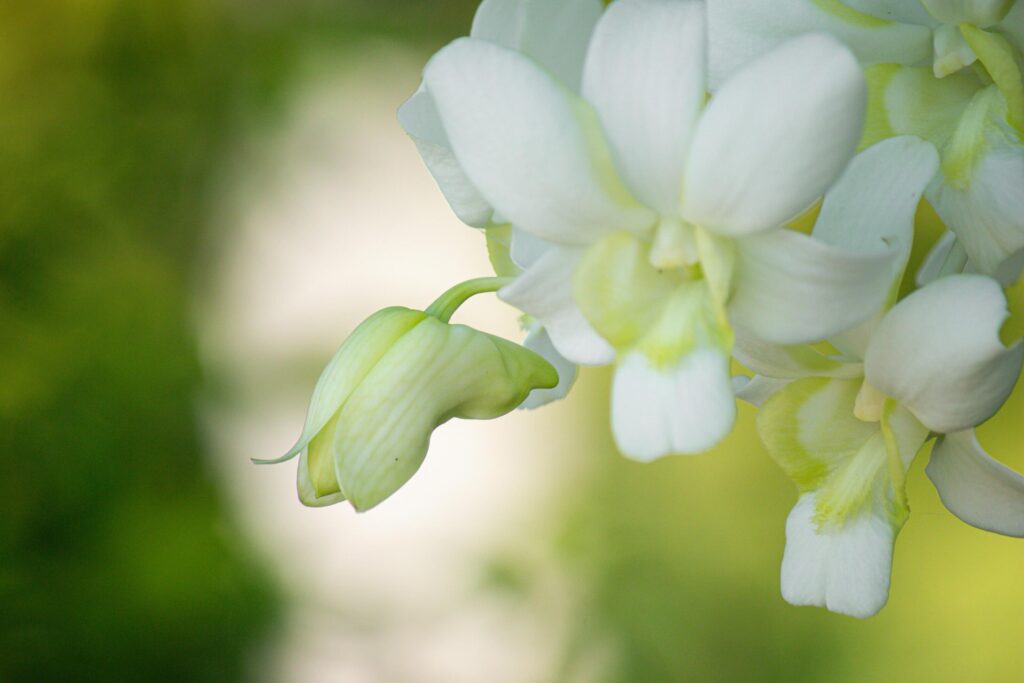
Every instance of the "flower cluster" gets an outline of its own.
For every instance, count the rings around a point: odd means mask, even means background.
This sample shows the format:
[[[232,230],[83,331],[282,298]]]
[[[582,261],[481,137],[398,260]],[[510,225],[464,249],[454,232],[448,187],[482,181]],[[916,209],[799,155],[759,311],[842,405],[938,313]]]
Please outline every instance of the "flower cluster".
[[[1004,291],[1024,269],[1024,2],[1007,0],[615,0],[483,0],[468,37],[456,40],[430,59],[420,87],[398,114],[456,215],[484,232],[497,276],[457,285],[424,312],[388,308],[366,321],[343,346],[320,378],[303,435],[284,460],[299,454],[299,498],[312,506],[347,500],[364,510],[389,496],[413,474],[424,457],[432,428],[452,417],[493,418],[519,406],[533,408],[566,395],[580,365],[614,365],[611,428],[622,454],[641,461],[708,450],[731,431],[738,397],[759,406],[758,431],[769,453],[795,482],[801,495],[787,522],[781,587],[786,600],[862,617],[876,613],[887,600],[893,544],[909,513],[904,477],[914,457],[933,441],[928,473],[948,509],[972,526],[1024,537],[1024,479],[983,452],[972,430],[1000,410],[1021,374],[1024,342],[1000,338],[1008,312]],[[487,290],[523,312],[528,335],[523,347],[447,322],[466,297]],[[915,230],[915,216],[923,199],[933,207],[949,231],[933,244]],[[931,249],[921,268],[910,273],[911,252]],[[733,376],[736,361],[755,374]]]

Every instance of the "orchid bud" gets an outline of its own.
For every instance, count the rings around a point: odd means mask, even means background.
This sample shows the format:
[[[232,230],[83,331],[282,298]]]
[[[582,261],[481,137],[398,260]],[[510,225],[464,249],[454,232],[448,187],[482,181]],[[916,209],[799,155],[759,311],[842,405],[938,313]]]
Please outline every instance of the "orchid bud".
[[[396,491],[417,471],[425,457],[433,430],[453,417],[491,420],[518,407],[532,390],[551,388],[559,383],[556,370],[537,354],[515,344],[468,327],[448,324],[449,315],[467,298],[464,292],[446,300],[444,296],[425,312],[398,307],[384,308],[363,322],[341,346],[323,372],[315,388],[303,433],[293,448],[281,458],[270,462],[282,462],[300,454],[298,484],[300,501],[309,506],[329,505],[347,499],[359,512],[372,508]]]

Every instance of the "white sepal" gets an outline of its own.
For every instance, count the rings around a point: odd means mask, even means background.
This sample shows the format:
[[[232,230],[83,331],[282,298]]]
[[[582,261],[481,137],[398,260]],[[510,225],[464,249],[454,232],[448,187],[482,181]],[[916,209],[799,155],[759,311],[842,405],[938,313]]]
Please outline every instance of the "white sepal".
[[[597,110],[624,180],[638,198],[664,215],[673,215],[677,212],[684,163],[693,129],[705,100],[706,48],[705,4],[700,2],[659,2],[620,0],[609,7],[599,23],[589,48],[584,74],[583,95]]]
[[[439,51],[427,65],[424,79],[434,99],[457,159],[479,192],[511,223],[544,239],[565,244],[587,245],[606,232],[617,229],[640,230],[654,224],[654,213],[636,202],[619,180],[598,119],[592,108],[555,80],[544,68],[521,54],[481,40],[461,38]]]
[[[682,214],[687,221],[725,235],[742,235],[776,228],[810,206],[839,176],[855,152],[865,117],[866,89],[864,76],[852,53],[833,37],[822,34],[807,34],[783,44],[739,71],[716,93],[702,115],[694,136],[684,178]]]
[[[518,408],[524,409],[535,409],[565,397],[573,386],[578,374],[578,367],[559,353],[553,344],[546,330],[536,322],[523,343],[526,348],[536,353],[549,362],[555,369],[559,377],[558,385],[549,389],[534,389]]]
[[[840,249],[793,230],[774,230],[762,235],[755,235],[737,241],[737,262],[734,293],[729,306],[730,317],[738,325],[767,341],[778,344],[796,344],[821,340],[864,321],[881,307],[890,291],[893,268],[900,255],[896,248],[883,246],[872,252]]]
[[[973,430],[946,434],[934,446],[926,472],[938,491],[945,506],[963,521],[978,528],[1009,536],[1024,537],[1024,477],[990,457],[981,447]]]
[[[1006,300],[998,284],[990,278],[977,275],[955,275],[940,279],[913,293],[894,307],[879,324],[869,344],[865,359],[865,377],[875,388],[899,401],[930,429],[938,433],[951,433],[978,425],[993,415],[1008,397],[1020,374],[1024,345],[1020,341],[1008,348],[1000,341],[999,331],[1008,314]]]

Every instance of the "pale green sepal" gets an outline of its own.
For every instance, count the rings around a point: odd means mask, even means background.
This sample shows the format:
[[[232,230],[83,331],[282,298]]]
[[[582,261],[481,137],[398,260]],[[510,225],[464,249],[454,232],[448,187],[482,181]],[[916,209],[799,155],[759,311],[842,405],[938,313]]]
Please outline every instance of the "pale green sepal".
[[[963,112],[952,136],[944,151],[942,163],[942,170],[946,183],[959,190],[967,189],[978,161],[987,150],[985,135],[993,111],[1000,103],[1000,92],[994,85],[976,93]]]
[[[964,39],[977,56],[998,88],[1003,94],[1007,103],[1007,121],[1019,131],[1024,133],[1024,84],[1019,63],[1013,47],[1004,36],[966,24],[959,27]]]
[[[284,462],[298,455],[327,424],[353,391],[366,377],[395,341],[419,323],[426,315],[422,312],[400,307],[389,307],[377,312],[358,326],[337,351],[327,365],[318,380],[312,396],[303,432],[293,447],[280,458],[265,460],[252,460],[258,464],[274,464]]]
[[[303,453],[306,459],[306,468],[312,490],[315,497],[322,497],[341,493],[334,466],[334,453],[333,449],[339,423],[338,414],[335,414],[323,429],[311,440]]]
[[[573,295],[578,307],[597,332],[613,346],[620,349],[632,346],[656,323],[667,300],[679,285],[687,280],[678,269],[660,270],[651,265],[648,256],[650,245],[634,235],[622,231],[607,236],[588,249],[574,275]]]
[[[914,135],[933,143],[940,151],[947,144],[956,128],[965,108],[983,85],[971,71],[961,71],[936,80],[930,67],[900,67],[887,76],[881,100],[874,99],[869,106],[869,112],[880,106],[884,109],[889,126],[895,135]],[[878,95],[873,88],[872,95]]]
[[[758,413],[757,424],[758,432],[770,455],[796,484],[801,492],[808,492],[821,486],[829,475],[857,453],[878,430],[878,426],[857,420],[852,413],[861,382],[856,379],[805,378],[794,382],[773,395],[764,403]]]
[[[511,224],[489,225],[485,230],[486,246],[489,260],[497,276],[504,277],[514,277],[522,271],[514,262],[511,257],[512,229]]]
[[[338,491],[321,496],[317,495],[309,471],[307,452],[303,451],[300,455],[297,479],[297,491],[301,503],[309,507],[326,507],[344,501],[344,496]]]
[[[534,388],[552,388],[559,383],[556,370],[537,354],[512,343],[461,325],[447,325],[429,316],[397,341],[357,388],[338,414],[332,450],[336,477],[343,494],[359,512],[373,507],[396,491],[416,472],[425,457],[432,430],[452,418],[492,419],[517,408]]]

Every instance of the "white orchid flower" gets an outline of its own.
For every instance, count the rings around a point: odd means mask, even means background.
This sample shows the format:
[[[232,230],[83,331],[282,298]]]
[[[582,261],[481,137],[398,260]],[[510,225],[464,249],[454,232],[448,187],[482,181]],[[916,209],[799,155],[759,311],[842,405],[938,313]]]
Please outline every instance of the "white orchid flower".
[[[434,100],[455,156],[475,187],[515,227],[511,255],[526,271],[499,296],[542,322],[558,352],[578,364],[605,364],[620,356],[613,391],[613,432],[625,454],[641,460],[708,449],[730,430],[736,409],[729,376],[730,328],[727,318],[772,342],[795,343],[827,337],[872,315],[888,295],[897,249],[882,242],[841,245],[778,228],[819,199],[846,167],[860,137],[865,91],[861,70],[848,50],[827,35],[805,36],[782,46],[735,75],[705,107],[705,11],[702,2],[620,0],[608,9],[596,27],[584,64],[582,98],[558,82],[547,69],[522,54],[478,39],[460,39],[439,52],[426,67],[424,81]]]
[[[1024,345],[1019,341],[1008,348],[999,339],[1000,328],[1007,316],[1006,300],[997,282],[981,275],[955,275],[940,279],[906,297],[878,321],[867,326],[858,345],[847,338],[844,357],[823,356],[808,348],[787,349],[741,339],[737,355],[755,371],[791,380],[765,399],[758,414],[758,430],[769,452],[797,485],[801,495],[787,522],[781,585],[784,599],[796,605],[814,605],[858,617],[874,615],[887,601],[894,540],[909,514],[905,490],[905,474],[917,452],[933,433],[944,435],[934,449],[928,472],[950,511],[974,526],[1012,536],[1024,536],[1024,477],[997,463],[980,449],[971,429],[991,417],[1009,396],[1020,374]]]
[[[748,0],[719,0],[709,4],[711,33],[711,66],[713,85],[757,55],[791,37],[809,31],[827,31],[843,40],[866,66],[871,93],[865,145],[893,135],[915,135],[933,142],[942,152],[942,169],[928,190],[927,197],[959,242],[947,255],[951,266],[963,268],[969,259],[972,269],[1012,282],[1024,264],[1024,257],[1018,257],[1009,271],[1006,263],[1024,248],[1024,101],[1020,64],[1024,47],[1024,2],[1004,0],[777,0],[770,3]]]

